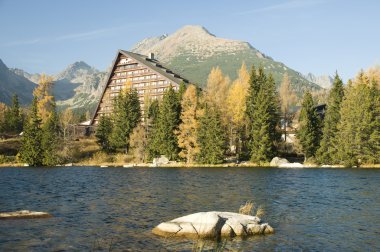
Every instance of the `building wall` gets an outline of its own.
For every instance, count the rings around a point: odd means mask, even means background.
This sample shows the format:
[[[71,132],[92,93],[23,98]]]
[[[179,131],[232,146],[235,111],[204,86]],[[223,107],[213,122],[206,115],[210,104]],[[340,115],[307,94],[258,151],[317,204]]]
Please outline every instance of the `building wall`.
[[[118,96],[123,89],[130,87],[137,90],[139,97],[141,106],[143,111],[145,100],[161,99],[165,91],[171,86],[177,91],[180,85],[170,80],[156,71],[130,57],[128,57],[120,53],[115,64],[115,66],[111,75],[95,116],[93,124],[96,125],[101,115],[110,115],[112,112],[114,99]]]

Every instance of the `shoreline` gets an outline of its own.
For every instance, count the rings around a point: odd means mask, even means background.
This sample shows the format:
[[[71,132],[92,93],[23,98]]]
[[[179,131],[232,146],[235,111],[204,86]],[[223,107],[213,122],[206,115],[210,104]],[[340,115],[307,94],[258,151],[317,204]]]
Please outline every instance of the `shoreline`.
[[[301,167],[293,167],[290,165],[285,167],[264,165],[260,165],[253,163],[246,163],[238,164],[234,163],[212,164],[188,164],[179,162],[175,162],[167,164],[163,164],[155,166],[151,163],[110,163],[104,162],[106,163],[100,163],[95,164],[89,163],[77,163],[57,165],[52,167],[88,167],[111,168],[170,168],[267,168],[290,169],[380,169],[380,164],[369,165],[365,165],[358,167],[345,167],[342,165],[321,165],[323,166],[308,164]],[[0,164],[0,168],[11,167],[20,168],[31,167],[24,164],[7,163],[9,164]]]

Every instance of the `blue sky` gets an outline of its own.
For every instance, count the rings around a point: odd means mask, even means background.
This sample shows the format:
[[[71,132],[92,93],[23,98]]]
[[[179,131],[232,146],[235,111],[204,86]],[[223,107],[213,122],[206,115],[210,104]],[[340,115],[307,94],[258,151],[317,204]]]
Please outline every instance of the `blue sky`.
[[[173,32],[187,24],[202,25],[218,37],[247,41],[256,48],[275,59],[302,73],[327,74],[333,75],[336,69],[344,79],[351,78],[361,69],[380,63],[380,1],[374,0],[352,1],[346,0],[272,0],[268,1],[230,0],[207,1],[203,0],[180,1],[170,0],[121,1],[71,0],[58,1],[48,0],[21,1],[17,0],[0,0],[0,58],[10,67],[17,67],[32,73],[36,72],[57,73],[73,62],[82,60],[99,69],[103,70],[110,65],[117,49],[129,49],[136,43],[144,38]]]

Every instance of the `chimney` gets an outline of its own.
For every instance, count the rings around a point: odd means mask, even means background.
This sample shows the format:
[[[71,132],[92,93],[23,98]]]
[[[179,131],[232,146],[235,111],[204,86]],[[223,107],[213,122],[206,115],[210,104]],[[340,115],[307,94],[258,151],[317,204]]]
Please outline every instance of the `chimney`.
[[[154,60],[154,53],[152,52],[150,52],[148,58],[152,60]]]

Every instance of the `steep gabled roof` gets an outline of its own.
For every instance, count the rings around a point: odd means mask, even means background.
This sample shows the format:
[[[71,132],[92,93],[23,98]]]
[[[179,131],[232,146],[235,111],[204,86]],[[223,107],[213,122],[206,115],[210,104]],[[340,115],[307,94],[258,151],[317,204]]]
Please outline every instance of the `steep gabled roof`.
[[[106,84],[103,89],[101,96],[91,121],[90,125],[92,125],[98,111],[105,92],[115,69],[117,64],[117,60],[121,54],[128,57],[132,58],[139,63],[151,69],[157,73],[161,75],[168,80],[175,83],[179,85],[183,82],[186,84],[190,82],[189,81],[174,73],[170,70],[161,65],[156,59],[150,59],[149,57],[139,54],[123,50],[118,50],[115,59],[113,60],[112,67],[106,79]]]

